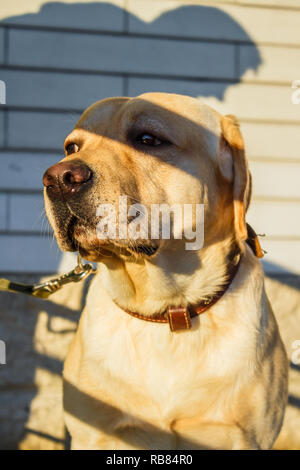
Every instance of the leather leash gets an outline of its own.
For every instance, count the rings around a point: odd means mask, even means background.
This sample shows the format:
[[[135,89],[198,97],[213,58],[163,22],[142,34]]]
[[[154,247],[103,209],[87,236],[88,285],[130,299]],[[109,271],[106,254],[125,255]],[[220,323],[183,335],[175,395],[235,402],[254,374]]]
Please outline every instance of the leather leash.
[[[4,278],[0,279],[0,291],[8,291],[14,293],[21,293],[33,296],[39,298],[46,299],[52,294],[56,292],[60,289],[65,285],[74,282],[78,282],[86,278],[91,274],[95,274],[96,270],[91,263],[82,264],[80,254],[78,254],[78,262],[76,267],[72,270],[62,275],[50,280],[43,283],[37,285],[33,284],[26,284],[10,281]]]

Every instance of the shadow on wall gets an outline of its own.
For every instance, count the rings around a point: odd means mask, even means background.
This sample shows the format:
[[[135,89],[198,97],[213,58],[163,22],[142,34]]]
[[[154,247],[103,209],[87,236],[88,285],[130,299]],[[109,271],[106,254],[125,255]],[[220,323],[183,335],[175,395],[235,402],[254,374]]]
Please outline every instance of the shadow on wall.
[[[137,94],[146,91],[176,92],[196,96],[214,96],[222,100],[227,87],[238,83],[248,69],[257,69],[261,62],[259,51],[246,32],[235,20],[217,8],[202,6],[188,6],[175,9],[166,13],[149,23],[144,22],[126,11],[108,3],[67,4],[50,2],[44,5],[38,13],[21,15],[3,19],[0,25],[14,26],[14,36],[9,36],[8,64],[2,68],[9,70],[10,66],[49,71],[81,73],[81,85],[70,86],[69,80],[62,81],[58,89],[49,81],[44,84],[42,93],[50,101],[59,101],[65,96],[69,97],[68,109],[81,110],[104,96],[97,80],[101,75],[118,76],[124,79],[123,94]],[[7,329],[8,358],[6,374],[16,376],[20,394],[23,386],[25,391],[21,403],[15,402],[20,408],[17,440],[8,442],[5,429],[7,446],[16,447],[24,435],[32,401],[36,393],[36,387],[28,388],[34,381],[36,368],[43,367],[57,374],[61,374],[61,363],[49,357],[49,361],[35,352],[33,342],[38,309],[27,308],[26,315],[32,315],[26,325],[28,352],[35,357],[26,364],[26,354],[18,347],[22,342],[24,310],[16,314],[14,329],[18,331],[19,342],[15,341],[11,349],[11,328]],[[70,122],[65,122],[65,128],[51,129],[51,141],[60,142],[60,138],[70,130]],[[252,51],[243,62],[239,60],[238,43],[246,43],[252,46]],[[27,90],[27,99],[31,99],[29,106],[33,108],[41,106],[35,99],[36,91],[33,84],[31,89]],[[83,85],[85,76],[97,77],[87,86]],[[6,390],[5,399],[9,404],[15,396]],[[128,87],[128,78],[139,79],[132,88]],[[105,91],[106,96],[114,96],[116,92],[108,87]],[[12,305],[7,294],[7,312],[11,315]],[[43,308],[51,317],[51,305],[47,303]],[[10,105],[10,83],[8,78],[8,110]],[[22,92],[22,77],[16,87]],[[15,356],[10,359],[9,355],[13,348]],[[64,310],[57,315],[69,315]],[[14,383],[12,379],[7,376],[7,382]],[[45,140],[44,150],[49,145]]]
[[[70,69],[97,73],[128,74],[134,77],[153,77],[153,83],[147,79],[146,90],[140,82],[141,91],[154,91],[177,92],[199,96],[214,96],[222,100],[226,89],[229,85],[238,83],[245,72],[250,69],[256,70],[261,62],[259,51],[247,33],[232,17],[217,8],[204,6],[184,6],[167,12],[150,22],[145,22],[125,10],[108,3],[81,3],[68,4],[51,2],[45,4],[38,13],[10,17],[2,20],[0,24],[15,26],[19,28],[32,26],[36,28],[64,30],[73,33],[89,34],[72,36],[56,35],[55,43],[45,36],[39,39],[31,33],[30,39],[17,34],[10,44],[19,65],[29,65],[40,68]],[[82,90],[85,101],[81,103],[83,108],[99,99],[99,89]],[[196,82],[192,88],[187,84],[163,83],[157,78],[167,78],[173,80],[177,78]],[[241,42],[253,46],[250,53],[240,58],[238,46]],[[31,60],[26,60],[29,52]],[[40,103],[31,103],[37,107]],[[160,39],[166,39],[163,44]],[[100,37],[97,33],[103,33]]]

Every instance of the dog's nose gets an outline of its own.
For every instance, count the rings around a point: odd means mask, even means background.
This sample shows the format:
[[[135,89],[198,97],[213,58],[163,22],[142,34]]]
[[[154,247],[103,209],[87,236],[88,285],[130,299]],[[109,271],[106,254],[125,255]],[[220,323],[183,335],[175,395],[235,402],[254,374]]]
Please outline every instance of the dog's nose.
[[[91,169],[85,164],[81,162],[74,161],[72,162],[62,162],[54,165],[47,169],[43,177],[43,183],[47,190],[47,193],[54,198],[61,199],[69,199],[79,192],[85,185],[88,182],[92,179],[93,174]]]

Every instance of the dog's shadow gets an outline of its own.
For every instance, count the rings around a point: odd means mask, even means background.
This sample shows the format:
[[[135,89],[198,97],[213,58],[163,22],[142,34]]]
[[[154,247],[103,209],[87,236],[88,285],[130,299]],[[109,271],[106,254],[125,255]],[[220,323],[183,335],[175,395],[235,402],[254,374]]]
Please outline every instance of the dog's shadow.
[[[44,4],[39,12],[5,18],[0,23],[7,30],[5,45],[5,57],[9,57],[9,32],[11,28],[56,31],[66,31],[80,34],[89,33],[91,41],[98,41],[101,33],[103,38],[119,36],[133,38],[137,47],[143,47],[146,54],[145,39],[154,37],[166,40],[166,47],[178,40],[182,42],[189,41],[193,46],[193,54],[187,56],[185,48],[176,47],[181,42],[174,43],[169,55],[158,48],[149,56],[150,64],[147,64],[147,55],[143,61],[136,61],[134,71],[127,65],[132,62],[130,47],[125,54],[116,47],[110,50],[112,71],[101,71],[101,65],[96,68],[92,58],[85,56],[83,65],[75,67],[77,72],[95,74],[107,73],[128,78],[128,76],[147,79],[139,91],[164,91],[215,97],[222,100],[228,87],[239,83],[245,72],[250,69],[256,70],[261,62],[259,51],[247,32],[228,14],[217,8],[205,6],[186,6],[176,8],[163,14],[148,24],[124,9],[107,3],[67,3],[50,2]],[[48,313],[48,329],[51,330],[52,302],[42,302],[32,299],[25,302],[23,308],[15,309],[15,321],[19,334],[15,337],[12,328],[6,328],[10,321],[10,312],[14,311],[14,302],[9,294],[5,294],[3,307],[8,312],[4,318],[6,335],[0,337],[6,341],[8,354],[5,372],[5,379],[2,391],[7,401],[16,400],[16,388],[9,386],[9,378],[18,375],[18,393],[24,391],[24,398],[20,406],[17,400],[15,407],[21,406],[22,410],[18,415],[18,433],[12,432],[13,438],[9,441],[7,437],[9,425],[9,417],[2,427],[5,439],[0,440],[10,447],[15,449],[26,432],[37,432],[26,428],[31,402],[36,394],[36,386],[27,387],[33,384],[37,367],[42,367],[57,375],[62,373],[62,361],[35,352],[33,341],[39,311],[41,308]],[[252,45],[252,51],[244,61],[239,61],[238,48],[240,44]],[[31,51],[32,57],[39,56],[41,44],[33,41]],[[60,316],[73,316],[74,312],[62,307],[54,314]],[[24,353],[22,335],[23,324],[27,324],[25,330],[27,348]],[[87,98],[86,106],[99,98],[91,93]],[[37,63],[32,69],[47,71],[47,67]],[[28,362],[24,361],[24,354],[31,355],[35,359]],[[40,433],[43,437],[56,442],[58,438]],[[127,79],[125,81],[124,94],[128,93]],[[10,362],[10,352],[14,348],[13,360]],[[224,53],[214,55],[219,47]],[[10,70],[7,62],[2,68]],[[77,415],[79,410],[68,410]],[[68,122],[64,133],[69,131]],[[151,432],[162,432],[152,428]],[[151,59],[155,67],[151,69]],[[8,100],[6,109],[10,109]],[[32,103],[33,108],[39,103]],[[50,92],[45,88],[44,93]],[[19,366],[24,363],[24,368]]]
[[[124,442],[124,449],[128,446],[130,448],[154,450],[170,450],[179,448],[182,450],[210,450],[207,446],[188,438],[178,435],[173,429],[173,432],[168,432],[136,417],[137,416],[127,415],[126,410],[119,409],[88,395],[81,391],[69,382],[64,380],[64,392],[72,395],[72,402],[66,402],[64,407],[66,412],[99,431],[109,435],[117,436],[120,441]],[[137,423],[135,427],[133,426],[131,432],[125,427],[114,431],[114,420],[118,421],[119,417],[125,413],[129,418],[130,422]],[[93,411],[98,408],[101,415],[109,416],[109,420],[101,419]],[[160,443],[159,449],[153,449],[150,444],[154,442]],[[88,412],[89,409],[93,412]]]
[[[143,21],[126,10],[107,3],[68,3],[50,2],[43,5],[38,13],[32,13],[6,18],[0,22],[0,26],[24,29],[43,29],[49,31],[83,33],[87,32],[98,41],[96,33],[102,33],[102,40],[107,42],[107,37],[134,38],[134,50],[130,47],[122,48],[120,42],[110,41],[108,51],[106,46],[100,50],[97,62],[87,54],[82,55],[83,62],[75,65],[75,70],[122,75],[147,78],[147,83],[141,85],[141,91],[165,91],[216,97],[221,101],[228,86],[239,83],[242,77],[248,69],[257,70],[261,62],[260,53],[247,32],[228,14],[218,8],[205,6],[180,6],[164,13],[150,22]],[[37,57],[34,68],[46,68],[44,57],[39,56],[44,44],[32,41],[31,58]],[[251,54],[243,55],[241,61],[238,48],[242,44],[251,46]],[[68,69],[68,55],[59,50],[62,60],[59,69]],[[109,70],[101,69],[101,54],[109,55]],[[166,39],[163,44],[144,41],[156,39]],[[9,57],[8,50],[10,46],[9,39],[5,43],[5,56]],[[188,40],[189,55],[186,47],[180,47]],[[133,65],[134,53],[138,54]],[[179,85],[178,79],[185,81]],[[191,82],[195,83],[191,91]],[[92,102],[98,99],[94,96]]]

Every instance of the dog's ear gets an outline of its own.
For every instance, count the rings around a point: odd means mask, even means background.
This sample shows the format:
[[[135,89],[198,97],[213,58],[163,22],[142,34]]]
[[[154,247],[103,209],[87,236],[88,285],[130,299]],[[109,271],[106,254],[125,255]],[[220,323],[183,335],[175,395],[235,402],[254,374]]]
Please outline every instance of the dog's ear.
[[[222,132],[220,141],[219,156],[220,169],[224,178],[233,183],[234,224],[238,241],[246,240],[248,236],[245,216],[250,202],[251,192],[251,178],[246,159],[245,152],[244,143],[237,119],[231,115],[227,115],[222,118],[221,124]]]

